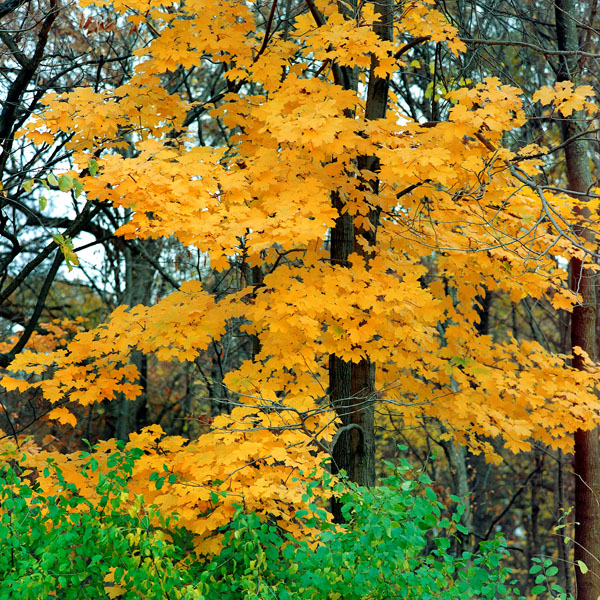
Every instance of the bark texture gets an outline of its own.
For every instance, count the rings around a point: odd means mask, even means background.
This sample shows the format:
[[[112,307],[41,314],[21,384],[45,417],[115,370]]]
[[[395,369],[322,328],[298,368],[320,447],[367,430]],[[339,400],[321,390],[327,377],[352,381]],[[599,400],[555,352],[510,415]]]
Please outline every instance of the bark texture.
[[[351,480],[361,485],[373,486],[375,482],[374,378],[374,368],[367,355],[358,363],[349,364],[335,356],[331,356],[329,366],[331,402],[342,424],[340,432],[333,449],[333,473],[344,469]],[[340,215],[331,234],[331,259],[333,264],[339,264],[349,267],[348,256],[355,251],[364,256],[367,262],[376,242],[377,223],[380,215],[377,210],[372,210],[370,216],[371,227],[367,230],[355,227],[351,216],[343,213],[343,204],[338,194],[333,194],[333,201]],[[385,117],[388,98],[389,81],[375,76],[376,60],[373,56],[371,64],[367,94],[366,119],[377,119]],[[372,4],[380,18],[374,29],[382,39],[391,40],[393,33],[393,0],[383,0]],[[359,157],[359,167],[376,173],[379,167],[375,157]],[[332,507],[334,518],[337,522],[343,521],[340,506],[334,501]],[[379,187],[376,182],[368,184],[375,193]],[[368,240],[368,249],[358,242],[361,238]],[[355,77],[344,77],[345,81],[355,81]]]

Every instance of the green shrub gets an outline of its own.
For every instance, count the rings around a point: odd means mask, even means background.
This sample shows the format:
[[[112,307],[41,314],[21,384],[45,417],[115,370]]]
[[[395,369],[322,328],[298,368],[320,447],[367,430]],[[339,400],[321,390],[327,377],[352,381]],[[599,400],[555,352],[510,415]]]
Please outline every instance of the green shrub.
[[[123,591],[119,597],[125,600],[145,598],[160,600],[171,597],[171,591],[183,588],[189,570],[176,568],[176,563],[184,558],[184,552],[169,540],[164,532],[175,525],[168,519],[163,519],[160,528],[150,524],[156,516],[149,508],[130,512],[131,505],[124,502],[127,478],[139,453],[134,451],[111,454],[108,473],[100,473],[96,490],[100,499],[95,505],[80,495],[75,485],[66,481],[59,468],[49,462],[47,469],[54,471],[62,491],[48,496],[36,485],[20,478],[9,464],[0,467],[0,599],[47,600],[91,600],[108,598],[107,592]],[[91,457],[83,474],[97,470],[97,463]],[[106,583],[105,578],[111,575],[115,583]]]
[[[403,461],[400,467],[390,467],[393,473],[376,488],[365,489],[345,481],[342,498],[348,524],[336,528],[322,519],[311,524],[321,527],[316,544],[286,538],[272,525],[261,523],[256,516],[239,513],[226,534],[226,545],[221,555],[210,563],[201,577],[205,593],[197,598],[215,599],[266,599],[291,600],[308,599],[379,600],[398,598],[405,600],[500,599],[514,597],[515,591],[509,583],[510,570],[502,565],[502,559],[508,552],[502,537],[481,543],[476,553],[463,552],[458,558],[450,552],[453,540],[463,527],[459,524],[462,505],[450,518],[443,518],[444,507],[437,498],[426,475],[421,475],[416,480],[408,479],[409,465]]]
[[[190,534],[177,526],[176,517],[163,517],[137,497],[137,510],[128,503],[127,480],[141,451],[120,451],[110,456],[107,473],[99,473],[96,489],[100,501],[93,503],[83,497],[74,484],[67,481],[57,466],[49,462],[62,491],[49,495],[5,464],[0,467],[0,599],[47,600],[143,599],[222,600],[472,600],[504,600],[521,598],[502,559],[509,553],[502,537],[481,543],[475,553],[461,552],[457,557],[453,551],[460,535],[466,533],[460,522],[463,507],[459,502],[451,515],[437,497],[426,474],[415,474],[405,461],[395,467],[388,465],[390,474],[377,488],[365,489],[345,481],[336,485],[348,523],[339,527],[329,523],[325,510],[312,503],[313,516],[305,514],[306,523],[316,531],[312,540],[296,540],[275,525],[239,508],[231,523],[224,529],[224,546],[219,556],[198,556],[193,552]],[[557,572],[549,560],[539,560],[531,567],[537,583],[532,593],[548,598],[566,600],[566,595],[549,579]],[[307,500],[313,500],[313,487],[331,485],[331,481],[314,481],[307,491]],[[82,472],[86,477],[98,467],[91,455]]]

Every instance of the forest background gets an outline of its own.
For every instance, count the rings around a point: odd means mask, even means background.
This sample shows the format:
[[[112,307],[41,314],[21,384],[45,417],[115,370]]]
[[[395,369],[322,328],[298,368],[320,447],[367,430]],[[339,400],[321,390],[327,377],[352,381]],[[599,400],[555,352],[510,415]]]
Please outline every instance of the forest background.
[[[402,456],[428,475],[443,506],[462,499],[451,551],[460,556],[503,533],[520,589],[532,589],[540,575],[531,560],[555,558],[559,586],[583,599],[600,597],[600,448],[598,442],[597,294],[598,128],[596,104],[599,57],[596,2],[415,1],[337,2],[306,0],[70,3],[6,0],[0,4],[1,116],[0,309],[4,462],[41,490],[65,488],[49,458],[86,498],[98,499],[97,478],[82,476],[90,457],[106,470],[120,440],[140,451],[123,494],[142,494],[191,533],[196,553],[218,553],[238,505],[296,536],[306,535],[307,489],[329,470],[368,488],[385,474],[384,462]],[[340,500],[327,505],[336,524],[348,519]]]

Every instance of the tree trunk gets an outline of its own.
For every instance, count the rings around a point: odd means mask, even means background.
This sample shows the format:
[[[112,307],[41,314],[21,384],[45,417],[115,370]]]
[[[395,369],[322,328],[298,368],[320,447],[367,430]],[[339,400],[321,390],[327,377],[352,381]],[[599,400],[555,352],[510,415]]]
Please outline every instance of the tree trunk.
[[[375,445],[373,396],[374,386],[374,367],[366,355],[359,363],[349,364],[331,355],[329,366],[331,403],[341,421],[342,429],[333,450],[333,473],[344,469],[351,480],[361,485],[371,486],[375,485]],[[331,259],[333,264],[340,264],[348,267],[348,257],[354,250],[369,260],[370,251],[358,243],[359,238],[366,238],[370,247],[375,247],[377,223],[379,215],[377,210],[372,210],[370,216],[371,227],[368,231],[355,227],[351,216],[343,212],[343,204],[338,194],[333,193],[333,203],[340,214],[331,233]],[[366,119],[376,119],[385,117],[388,98],[389,80],[375,77],[376,59],[372,57],[367,94]],[[391,40],[393,33],[393,0],[373,2],[375,10],[380,16],[378,23],[373,27],[381,39]],[[359,167],[376,173],[379,167],[376,157],[359,157]],[[335,520],[340,523],[343,519],[338,503],[334,501],[332,508]],[[379,185],[375,182],[369,185],[376,194]]]
[[[544,552],[540,537],[539,528],[540,502],[542,501],[541,494],[543,487],[544,450],[535,445],[533,452],[536,468],[529,482],[530,491],[529,514],[529,525],[527,535],[527,551],[528,563],[533,564],[531,559]],[[529,578],[529,586],[532,588],[535,584],[536,575],[530,573]]]
[[[459,497],[465,509],[460,518],[460,522],[469,532],[465,535],[459,533],[455,534],[455,538],[453,546],[453,550],[457,556],[462,551],[472,551],[475,541],[471,534],[473,531],[473,517],[472,492],[469,482],[468,464],[469,452],[465,446],[452,440],[440,442],[443,448],[447,458],[450,472],[452,479],[452,493]]]
[[[596,600],[600,595],[600,570],[597,565],[600,558],[600,450],[598,426],[590,430],[578,430],[575,434],[575,458],[574,462],[575,482],[575,563],[580,560],[587,565],[589,570],[584,574],[580,568],[576,568],[576,587],[578,600]],[[586,269],[583,257],[571,259],[571,287],[577,294],[579,302],[573,311],[571,325],[571,348],[582,348],[594,362],[597,358],[596,337],[596,277],[593,271]],[[579,46],[576,25],[576,18],[573,0],[558,0],[555,4],[556,32],[559,50],[574,53],[561,56],[558,80],[572,80],[576,85],[578,66],[576,52]],[[586,143],[580,138],[566,144],[565,151],[569,189],[581,193],[588,193],[593,184],[588,159]],[[561,121],[563,143],[571,139],[581,131],[577,120],[582,116],[575,114]],[[593,241],[593,233],[584,227],[577,226],[578,236]],[[574,368],[585,369],[584,361],[579,354],[574,354],[573,364]]]
[[[114,437],[127,442],[130,434],[149,424],[147,398],[147,357],[139,351],[134,351],[131,359],[138,369],[140,374],[139,383],[143,388],[141,394],[134,400],[128,399],[121,394],[110,404],[107,437]],[[123,299],[123,303],[129,306],[148,305],[151,299],[152,287],[155,272],[153,266],[142,256],[131,249],[127,248],[126,253],[126,287]],[[154,240],[139,240],[137,244],[142,244],[151,256],[156,257],[159,253],[159,244]]]
[[[570,567],[570,550],[571,544],[567,537],[567,530],[566,527],[557,531],[557,536],[556,540],[558,560],[557,565],[559,569],[558,578],[558,583],[567,594],[567,596],[573,596],[572,575]],[[557,463],[555,483],[555,514],[564,519],[567,506],[565,495],[565,473],[563,452],[559,449],[556,457]],[[560,521],[561,526],[565,521]]]

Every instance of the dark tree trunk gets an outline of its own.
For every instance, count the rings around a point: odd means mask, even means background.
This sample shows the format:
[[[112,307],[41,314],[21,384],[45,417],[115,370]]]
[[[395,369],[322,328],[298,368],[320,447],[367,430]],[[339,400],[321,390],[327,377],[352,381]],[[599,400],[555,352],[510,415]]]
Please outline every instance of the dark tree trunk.
[[[358,363],[349,364],[331,355],[329,365],[331,403],[341,421],[341,430],[333,449],[333,473],[344,469],[351,480],[361,485],[371,486],[375,485],[375,444],[373,396],[374,388],[374,368],[367,355]],[[376,210],[371,211],[370,218],[372,227],[367,231],[354,227],[352,216],[342,213],[343,205],[339,195],[333,193],[333,202],[340,215],[331,234],[331,259],[333,264],[340,264],[348,267],[348,256],[355,250],[368,260],[371,253],[358,243],[358,237],[367,239],[371,248],[375,246],[378,215]],[[373,56],[371,66],[367,94],[366,119],[379,119],[385,116],[388,98],[389,80],[375,77],[374,70],[378,64]],[[391,40],[393,33],[393,0],[374,2],[375,10],[381,16],[374,30],[382,39]],[[359,157],[359,167],[376,173],[379,166],[375,157]],[[332,508],[335,520],[340,523],[343,519],[339,504],[334,501]],[[376,193],[379,186],[376,181],[369,186]]]
[[[480,335],[489,335],[490,329],[490,313],[493,299],[493,295],[489,290],[485,289],[483,293],[475,298],[475,309],[479,317],[479,321],[476,325],[477,333]]]

